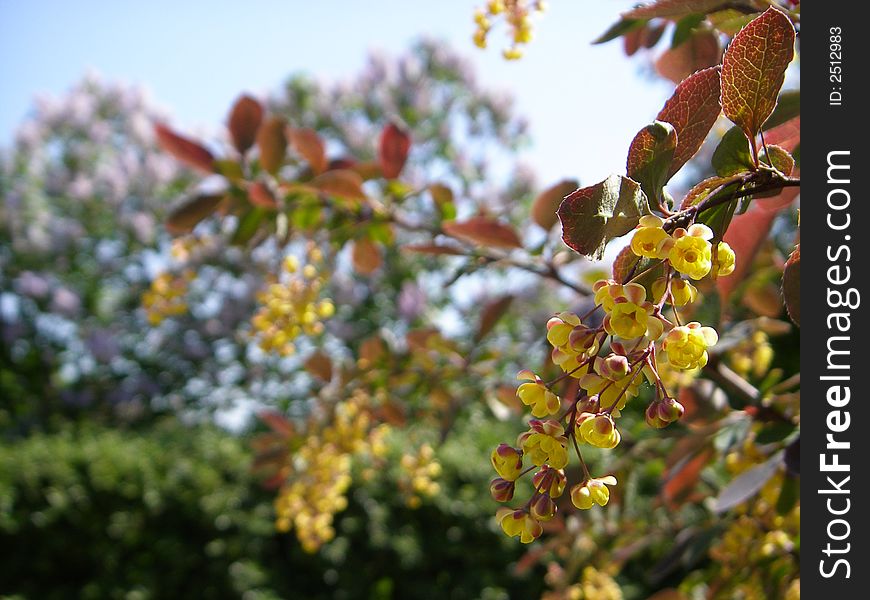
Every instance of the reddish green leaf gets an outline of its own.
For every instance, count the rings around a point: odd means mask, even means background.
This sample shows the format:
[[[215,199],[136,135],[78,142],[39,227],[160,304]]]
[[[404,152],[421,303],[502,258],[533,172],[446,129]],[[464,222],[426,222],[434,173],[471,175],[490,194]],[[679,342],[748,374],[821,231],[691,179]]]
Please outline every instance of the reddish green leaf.
[[[389,123],[382,132],[380,139],[378,155],[383,176],[389,179],[395,179],[401,172],[407,159],[411,143],[410,136],[402,129],[393,123]]]
[[[781,92],[778,97],[776,107],[771,115],[765,122],[762,128],[765,131],[772,129],[793,119],[800,116],[800,90],[796,90],[792,89]]]
[[[213,213],[225,196],[216,195],[199,195],[185,199],[170,209],[166,224],[167,230],[173,235],[188,233],[202,220]]]
[[[685,196],[680,205],[680,211],[699,203],[720,188],[724,190],[726,186],[733,185],[737,183],[742,177],[738,174],[727,176],[714,176],[701,181],[692,188]]]
[[[234,145],[239,152],[243,154],[252,147],[256,140],[257,133],[263,118],[263,109],[260,103],[251,96],[243,95],[236,101],[231,110],[228,121],[228,127]]]
[[[770,165],[781,173],[786,176],[790,176],[795,168],[795,161],[791,154],[783,148],[774,144],[769,144],[760,152],[760,162]]]
[[[166,151],[182,162],[191,167],[207,173],[214,173],[214,158],[211,152],[198,143],[188,138],[179,135],[163,124],[157,123],[155,127],[155,133],[160,146]]]
[[[669,123],[674,126],[677,136],[677,145],[672,163],[668,173],[669,179],[690,159],[695,155],[721,112],[720,101],[720,86],[719,67],[712,67],[695,73],[681,82],[657,116],[657,120]]]
[[[292,422],[278,412],[267,410],[263,410],[257,414],[258,418],[262,421],[274,432],[286,438],[292,437],[295,433],[295,428]]]
[[[787,260],[784,268],[782,286],[782,292],[785,305],[790,318],[798,325],[800,325],[800,247],[799,243]]]
[[[638,182],[649,200],[657,204],[661,202],[662,191],[669,178],[669,171],[678,142],[676,131],[672,125],[665,122],[658,121],[641,129],[633,140],[629,148],[626,169],[628,177]]]
[[[612,175],[605,180],[595,185],[575,190],[564,199],[558,211],[563,230],[562,238],[567,245],[579,253],[600,260],[608,241],[631,231],[637,224],[641,216],[650,213],[647,199],[637,182],[619,175]]]
[[[655,64],[656,71],[662,76],[674,82],[678,83],[698,70],[716,65],[720,62],[721,54],[721,48],[718,36],[714,32],[707,30],[693,32],[689,39],[675,47],[667,49],[658,59]]]
[[[280,168],[283,164],[286,152],[287,142],[286,131],[286,123],[282,118],[274,116],[266,120],[261,126],[258,132],[256,139],[260,154],[260,164],[266,171],[274,175]]]
[[[778,94],[783,83],[786,69],[794,56],[795,31],[789,17],[772,7],[752,21],[734,37],[725,54],[722,67],[722,104],[725,115],[743,130],[749,140],[754,140],[766,120],[770,117],[776,106]]]
[[[332,361],[329,356],[320,351],[316,351],[308,357],[304,364],[307,371],[316,377],[328,383],[332,379],[333,371]]]
[[[531,212],[532,220],[539,226],[548,231],[558,222],[557,211],[563,199],[569,194],[579,187],[579,182],[574,179],[566,179],[555,184],[540,193],[535,199],[532,205]]]
[[[731,36],[735,35],[758,14],[747,14],[735,9],[726,9],[709,14],[707,18],[713,28],[727,35]]]
[[[361,238],[353,242],[351,255],[354,268],[359,274],[370,275],[380,267],[382,263],[381,251],[377,244],[366,238]]]
[[[314,174],[322,173],[327,167],[328,161],[326,155],[325,145],[320,137],[314,130],[307,128],[294,128],[289,131],[290,142],[295,151],[298,152],[309,165]]]
[[[475,337],[475,342],[479,342],[489,333],[490,333],[497,323],[508,310],[514,298],[512,295],[505,295],[485,305],[481,312],[480,322],[477,333]]]
[[[278,209],[278,202],[267,185],[262,182],[255,182],[248,187],[248,198],[253,205],[272,210]]]
[[[366,195],[362,188],[363,180],[361,176],[354,171],[343,169],[337,169],[324,172],[316,177],[310,182],[312,186],[329,195],[352,200],[366,200]]]
[[[479,245],[503,248],[521,248],[522,244],[516,232],[512,226],[504,224],[487,217],[479,216],[463,221],[451,221],[443,223],[442,228],[446,234]]]
[[[447,255],[462,256],[466,254],[462,249],[449,246],[434,244],[414,244],[403,246],[403,249],[418,253],[438,255]]]
[[[623,19],[646,19],[658,17],[680,17],[694,13],[709,13],[728,3],[724,0],[658,0],[653,2],[642,5],[622,14]]]

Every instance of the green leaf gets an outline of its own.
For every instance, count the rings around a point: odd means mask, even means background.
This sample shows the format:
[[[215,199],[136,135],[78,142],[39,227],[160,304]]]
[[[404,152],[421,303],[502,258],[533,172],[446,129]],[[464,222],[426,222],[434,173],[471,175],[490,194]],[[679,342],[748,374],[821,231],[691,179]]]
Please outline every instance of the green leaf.
[[[677,145],[668,174],[669,179],[690,159],[695,155],[721,112],[720,100],[720,78],[719,67],[711,67],[695,73],[684,80],[678,85],[671,97],[657,116],[657,120],[669,123],[674,127],[677,137]]]
[[[783,441],[796,430],[795,426],[791,423],[785,422],[778,422],[767,426],[759,431],[755,438],[755,443],[762,445]]]
[[[787,90],[780,93],[778,98],[776,107],[771,115],[765,122],[762,129],[766,131],[782,124],[796,117],[800,116],[800,90]]]
[[[742,129],[748,139],[753,140],[776,106],[778,95],[783,83],[786,69],[794,56],[795,31],[789,17],[772,7],[752,21],[734,37],[725,54],[722,67],[722,107],[727,117]]]
[[[627,19],[623,18],[623,19],[611,26],[607,31],[591,43],[595,44],[599,44],[607,42],[622,36],[622,35],[643,26],[648,21],[645,19]]]
[[[184,199],[170,210],[166,223],[167,230],[174,235],[189,233],[202,220],[213,213],[225,196],[210,193],[209,195],[199,195]]]
[[[243,245],[250,241],[257,231],[265,216],[265,210],[258,207],[253,207],[240,217],[240,219],[231,239],[231,243],[235,245]]]
[[[785,515],[791,511],[796,505],[800,497],[800,487],[798,478],[787,474],[783,479],[783,483],[776,504],[776,510],[779,515]]]
[[[715,10],[727,3],[723,0],[658,0],[647,4],[639,6],[622,14],[623,18],[668,18],[681,17],[695,13],[706,14]]]
[[[654,123],[643,128],[634,138],[629,148],[626,169],[628,177],[638,182],[649,200],[656,204],[661,204],[662,190],[669,178],[669,171],[678,142],[676,131],[670,123],[655,121]]]
[[[722,138],[711,159],[711,164],[717,175],[724,177],[738,173],[754,170],[754,164],[748,140],[740,128],[735,126],[730,129]]]
[[[713,28],[727,35],[732,36],[737,33],[755,17],[755,14],[746,14],[740,11],[733,9],[727,9],[708,14],[707,18]]]
[[[784,302],[788,313],[791,319],[800,327],[800,247],[799,243],[786,262],[783,274],[782,290]]]
[[[690,38],[694,30],[704,21],[705,17],[703,14],[691,14],[679,20],[677,23],[672,36],[671,44],[671,48],[675,48]]]
[[[626,234],[636,226],[641,216],[650,213],[647,198],[638,183],[627,177],[616,175],[612,175],[605,180],[595,185],[575,190],[564,199],[557,213],[562,224],[563,231],[562,238],[567,245],[579,253],[600,260],[608,241]]]

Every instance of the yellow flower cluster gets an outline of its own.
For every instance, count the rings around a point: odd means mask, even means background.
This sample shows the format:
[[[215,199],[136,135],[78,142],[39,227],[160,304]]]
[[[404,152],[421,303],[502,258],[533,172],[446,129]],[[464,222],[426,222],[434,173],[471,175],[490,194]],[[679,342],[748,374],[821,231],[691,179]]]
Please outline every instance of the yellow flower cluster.
[[[292,355],[295,351],[294,340],[301,335],[315,336],[324,332],[323,320],[330,318],[335,313],[335,306],[329,298],[319,298],[328,275],[317,266],[323,261],[322,252],[314,246],[308,248],[308,263],[300,268],[299,260],[294,256],[288,256],[283,263],[283,277],[272,277],[264,291],[260,292],[257,296],[261,306],[252,319],[252,325],[260,348],[266,352],[275,352],[283,356]]]
[[[441,473],[441,465],[436,458],[434,450],[430,444],[422,444],[415,455],[406,454],[401,459],[400,466],[403,473],[399,480],[399,488],[405,497],[407,505],[411,508],[418,508],[422,502],[422,498],[434,497],[440,490],[440,485],[435,481]]]
[[[768,335],[763,331],[754,331],[750,337],[742,340],[732,349],[728,356],[730,365],[735,372],[745,378],[751,374],[758,378],[764,377],[768,372],[774,356],[774,351],[770,344]]]
[[[719,242],[716,251],[716,265],[714,270],[713,249],[710,241],[714,236],[713,231],[706,225],[696,223],[686,228],[676,228],[671,235],[664,230],[664,220],[654,215],[646,215],[640,219],[640,223],[633,236],[630,245],[633,253],[638,256],[653,259],[666,260],[674,269],[694,280],[702,279],[713,271],[713,276],[723,276],[731,274],[735,270],[736,258],[734,252],[726,242]],[[683,291],[671,290],[675,295]],[[686,302],[675,302],[677,306]]]
[[[185,314],[188,309],[186,297],[190,282],[196,277],[194,270],[185,270],[180,274],[165,272],[157,276],[152,282],[148,290],[142,294],[141,303],[146,312],[146,318],[151,326],[157,326],[165,319]]]
[[[308,552],[314,552],[336,535],[333,524],[335,514],[345,509],[347,505],[346,493],[352,481],[351,470],[353,456],[360,455],[383,456],[386,450],[384,438],[388,430],[386,425],[373,426],[368,407],[368,397],[360,391],[335,407],[332,422],[318,431],[309,433],[298,450],[292,455],[288,478],[275,500],[276,530],[284,532],[294,529],[303,548]]]
[[[550,483],[539,484],[545,474],[562,473],[569,463],[569,447],[576,451],[584,477],[571,487],[570,497],[575,507],[583,510],[606,505],[610,499],[610,487],[617,484],[616,476],[593,477],[581,455],[581,443],[601,449],[614,449],[623,438],[615,423],[629,400],[638,396],[645,379],[655,387],[655,396],[644,412],[648,426],[661,429],[683,417],[684,407],[668,392],[668,384],[689,382],[709,360],[708,349],[719,341],[716,331],[697,322],[681,323],[676,308],[697,301],[699,291],[686,279],[697,280],[711,274],[715,262],[716,275],[726,275],[734,270],[734,254],[724,241],[713,252],[711,228],[698,223],[667,233],[663,219],[651,215],[642,217],[629,246],[635,255],[662,263],[664,273],[647,288],[634,281],[644,273],[634,273],[628,282],[602,278],[592,286],[595,308],[583,317],[566,311],[548,320],[546,338],[552,347],[551,360],[565,373],[549,384],[529,369],[520,370],[517,396],[530,410],[529,430],[517,437],[516,448],[503,443],[492,452],[492,465],[498,475],[490,484],[491,497],[502,503],[513,499],[517,479],[529,472],[540,469],[533,477],[534,493],[522,507],[500,509],[496,515],[503,531],[527,544],[542,534],[541,523],[554,517],[557,508],[553,500],[566,486],[550,489]],[[564,402],[550,386],[567,377],[576,378],[579,391],[571,401]],[[600,308],[604,313],[599,325],[587,318]],[[667,303],[673,310],[673,322],[663,311]],[[532,466],[523,467],[527,456]]]
[[[508,60],[516,60],[522,57],[522,51],[521,46],[531,41],[532,37],[532,16],[537,13],[542,13],[546,8],[546,3],[542,0],[489,0],[484,9],[477,9],[474,15],[475,31],[473,37],[474,44],[480,48],[486,48],[488,35],[492,27],[492,21],[503,18],[510,31],[511,46],[503,50],[503,57]]]
[[[610,575],[603,571],[599,570],[592,566],[586,566],[583,570],[580,583],[572,586],[567,590],[567,600],[623,600],[623,595],[619,586],[616,582]]]

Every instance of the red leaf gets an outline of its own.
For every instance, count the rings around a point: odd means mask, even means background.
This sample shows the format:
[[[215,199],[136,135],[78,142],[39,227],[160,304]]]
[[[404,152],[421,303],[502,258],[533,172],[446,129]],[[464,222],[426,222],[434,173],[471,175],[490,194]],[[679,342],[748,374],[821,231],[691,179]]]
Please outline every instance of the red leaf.
[[[403,130],[393,123],[389,123],[382,132],[380,139],[378,155],[384,177],[391,179],[397,178],[404,166],[409,152],[411,140],[409,135]]]
[[[795,30],[789,18],[783,13],[771,7],[760,16],[752,21],[734,37],[725,54],[722,67],[722,104],[725,115],[743,130],[749,140],[753,140],[776,106],[778,95],[784,81],[785,72],[794,55]]]
[[[674,48],[667,49],[658,59],[655,64],[656,72],[675,83],[679,83],[685,78],[698,70],[713,66],[718,64],[722,54],[718,36],[713,31],[700,31],[695,33],[686,41]]]
[[[207,173],[214,173],[214,158],[211,152],[198,143],[177,134],[161,123],[157,123],[154,128],[160,146],[166,151],[182,162],[191,167]]]
[[[286,152],[287,141],[286,132],[286,123],[282,118],[273,116],[263,123],[258,132],[256,140],[259,149],[261,166],[268,172],[274,175],[280,168],[283,164]]]
[[[657,116],[657,120],[670,123],[675,129],[677,134],[677,145],[672,163],[667,176],[672,176],[690,159],[695,155],[721,112],[720,101],[720,88],[719,67],[712,67],[695,73],[681,82]]]
[[[304,366],[311,374],[328,383],[332,379],[333,369],[331,360],[327,355],[320,351],[316,351],[306,360]]]
[[[557,211],[564,198],[579,187],[579,182],[574,179],[566,179],[555,184],[540,193],[535,199],[532,205],[531,212],[531,216],[533,221],[548,232],[558,221]]]
[[[759,249],[766,239],[776,216],[776,211],[770,211],[760,208],[760,203],[754,203],[746,213],[734,217],[723,239],[731,246],[737,257],[734,272],[730,275],[717,278],[716,283],[721,298],[726,299],[735,288],[746,276]]]
[[[482,309],[479,327],[474,341],[478,342],[484,338],[495,326],[499,320],[506,312],[510,306],[514,298],[510,295],[505,295],[489,303]]]
[[[677,508],[684,502],[693,490],[699,480],[701,472],[707,464],[713,454],[712,450],[708,448],[700,452],[689,460],[679,462],[665,474],[666,482],[662,489],[662,494],[667,504],[672,508]]]
[[[368,198],[362,188],[363,179],[359,174],[354,171],[342,169],[337,169],[324,172],[313,179],[310,184],[325,194],[342,198],[354,200],[365,200]]]
[[[295,428],[292,422],[278,412],[266,410],[257,413],[258,418],[262,421],[274,432],[288,438],[294,435]]]
[[[326,155],[325,146],[321,138],[313,129],[305,128],[295,128],[290,130],[290,142],[293,147],[308,163],[315,175],[321,173],[327,168],[328,161]]]
[[[261,104],[251,96],[242,95],[235,103],[231,110],[228,121],[228,127],[235,147],[242,155],[255,144],[257,132],[263,119],[263,109]]]
[[[501,248],[521,248],[522,244],[515,230],[509,225],[500,223],[487,217],[480,216],[471,218],[465,221],[454,221],[444,222],[442,226],[445,234],[479,245]]]

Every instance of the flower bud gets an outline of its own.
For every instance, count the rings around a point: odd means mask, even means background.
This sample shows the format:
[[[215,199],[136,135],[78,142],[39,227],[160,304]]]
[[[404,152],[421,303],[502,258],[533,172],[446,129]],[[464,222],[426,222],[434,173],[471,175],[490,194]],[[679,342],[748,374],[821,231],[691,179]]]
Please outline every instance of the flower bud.
[[[515,483],[512,481],[508,481],[502,478],[496,478],[491,481],[490,489],[493,499],[499,502],[505,502],[510,501],[513,497],[515,489]]]
[[[554,502],[548,494],[539,494],[531,504],[530,509],[531,516],[539,521],[549,521],[555,516],[556,510],[556,506]]]

